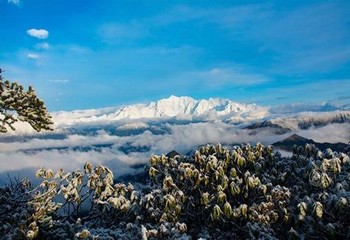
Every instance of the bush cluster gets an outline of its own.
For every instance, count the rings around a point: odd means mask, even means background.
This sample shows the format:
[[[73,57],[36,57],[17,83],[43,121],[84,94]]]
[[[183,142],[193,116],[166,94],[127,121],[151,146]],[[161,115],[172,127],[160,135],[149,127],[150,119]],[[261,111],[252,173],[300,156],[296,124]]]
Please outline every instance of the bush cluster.
[[[42,178],[41,184],[34,188],[26,181],[21,181],[12,186],[1,189],[0,207],[0,232],[8,239],[169,239],[233,239],[238,238],[261,239],[295,239],[324,237],[330,239],[350,238],[350,166],[349,153],[337,153],[329,149],[323,153],[312,145],[294,148],[292,157],[283,157],[269,146],[265,147],[259,143],[254,146],[246,144],[229,149],[219,144],[200,147],[191,155],[170,157],[151,155],[148,168],[149,182],[146,188],[136,189],[133,185],[114,182],[114,175],[107,167],[85,164],[83,170],[78,170],[68,173],[61,169],[55,174],[49,169],[40,168],[37,172],[37,177]]]

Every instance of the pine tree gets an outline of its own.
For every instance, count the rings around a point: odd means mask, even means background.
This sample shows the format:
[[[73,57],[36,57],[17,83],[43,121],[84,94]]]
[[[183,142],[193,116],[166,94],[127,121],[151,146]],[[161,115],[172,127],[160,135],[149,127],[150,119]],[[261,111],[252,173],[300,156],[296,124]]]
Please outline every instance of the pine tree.
[[[51,117],[46,108],[43,101],[37,97],[34,89],[30,85],[27,91],[25,91],[22,85],[16,82],[4,81],[2,77],[2,71],[0,68],[0,133],[5,133],[10,129],[15,130],[14,123],[18,121],[26,122],[30,124],[35,130],[39,132],[42,130],[53,130],[52,126],[53,124]]]

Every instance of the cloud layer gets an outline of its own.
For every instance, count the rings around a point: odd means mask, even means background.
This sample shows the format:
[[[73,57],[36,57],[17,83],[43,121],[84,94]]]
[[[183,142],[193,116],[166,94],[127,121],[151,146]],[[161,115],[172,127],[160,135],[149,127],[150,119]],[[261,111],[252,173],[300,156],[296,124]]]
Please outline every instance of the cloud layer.
[[[260,142],[266,145],[282,140],[291,135],[293,131],[278,136],[272,128],[266,128],[257,130],[249,130],[240,128],[232,124],[214,121],[215,122],[202,122],[183,124],[166,123],[130,124],[120,124],[93,126],[78,125],[69,129],[62,129],[52,135],[41,135],[25,138],[19,136],[6,139],[0,139],[0,183],[7,181],[7,173],[11,173],[12,177],[18,174],[26,175],[32,179],[34,170],[42,166],[55,170],[62,168],[71,171],[82,167],[86,161],[96,164],[104,164],[111,168],[118,175],[139,171],[132,168],[132,164],[147,163],[151,154],[165,154],[173,150],[185,154],[201,145],[221,143],[227,145],[239,143],[249,143],[253,144]],[[322,127],[305,130],[296,129],[294,132],[304,137],[313,139],[317,142],[342,142],[347,143],[350,138],[350,123],[332,124]]]

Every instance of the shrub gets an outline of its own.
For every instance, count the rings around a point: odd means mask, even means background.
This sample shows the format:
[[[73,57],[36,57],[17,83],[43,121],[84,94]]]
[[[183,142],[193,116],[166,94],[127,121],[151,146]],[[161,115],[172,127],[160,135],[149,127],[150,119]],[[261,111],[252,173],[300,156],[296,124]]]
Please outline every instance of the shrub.
[[[349,237],[350,211],[350,178],[349,153],[337,153],[330,150],[321,152],[312,145],[294,148],[292,157],[282,157],[278,152],[274,153],[270,146],[265,147],[259,143],[254,146],[246,144],[229,149],[219,144],[215,146],[209,145],[201,147],[190,156],[177,156],[171,157],[151,155],[148,170],[150,179],[148,188],[137,190],[130,184],[115,183],[113,173],[104,166],[91,166],[88,162],[82,170],[78,170],[68,173],[61,169],[55,175],[51,170],[39,169],[36,175],[44,180],[37,188],[19,187],[24,192],[19,210],[23,208],[22,224],[12,225],[13,219],[1,211],[2,231],[15,230],[22,237],[43,239],[47,238],[104,239],[126,238],[153,239],[161,238],[174,239],[206,238],[211,239],[254,238],[285,239],[326,237],[332,239]],[[17,204],[16,195],[16,188],[4,188],[8,194],[0,201],[4,206]]]
[[[2,70],[0,67],[0,133],[4,133],[8,131],[8,129],[15,130],[14,123],[18,121],[26,122],[30,124],[32,128],[39,132],[42,130],[53,130],[52,126],[53,124],[51,117],[47,110],[43,101],[37,97],[35,90],[30,86],[26,92],[23,86],[17,82],[4,81],[2,77]]]

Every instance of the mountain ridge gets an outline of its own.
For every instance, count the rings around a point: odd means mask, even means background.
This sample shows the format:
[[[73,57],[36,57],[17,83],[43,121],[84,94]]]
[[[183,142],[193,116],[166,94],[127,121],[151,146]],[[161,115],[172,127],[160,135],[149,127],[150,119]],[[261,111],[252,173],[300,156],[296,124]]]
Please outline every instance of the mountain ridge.
[[[305,112],[297,114],[292,115],[288,115],[255,122],[245,127],[245,128],[250,130],[267,128],[274,129],[277,134],[283,134],[291,131],[295,131],[300,129],[304,130],[308,129],[312,127],[320,127],[325,126],[328,124],[335,124],[350,123],[350,111],[343,111],[335,110],[337,111],[325,112]]]
[[[324,151],[329,148],[330,148],[335,151],[342,152],[349,148],[349,144],[341,143],[342,142],[334,143],[330,143],[326,142],[320,143],[321,142],[316,142],[312,139],[309,139],[301,136],[297,134],[293,134],[288,137],[280,141],[276,142],[272,144],[275,148],[279,150],[292,151],[294,146],[305,146],[305,144],[312,144],[322,151]]]
[[[236,113],[247,112],[252,111],[258,108],[258,106],[254,104],[243,104],[231,101],[231,100],[219,98],[213,98],[197,100],[193,98],[185,96],[183,97],[178,97],[173,95],[168,98],[162,99],[155,102],[151,102],[147,104],[140,104],[130,105],[120,108],[116,112],[106,116],[114,120],[131,119],[142,119],[153,118],[172,117],[188,115],[194,116],[198,116],[206,114],[210,112],[210,111],[214,111],[220,116]]]
[[[109,108],[101,109],[101,114],[96,110],[61,112],[53,113],[53,119],[56,125],[65,124],[71,125],[70,124],[94,122],[109,121],[125,121],[159,119],[173,118],[182,119],[201,119],[205,120],[216,119],[237,122],[241,121],[244,119],[254,120],[262,118],[269,115],[269,108],[256,105],[257,104],[247,104],[235,102],[229,99],[217,98],[202,99],[198,100],[186,96],[178,97],[173,95],[168,98],[161,99],[157,101],[153,101],[148,103],[127,105],[116,108]]]
[[[196,99],[186,96],[179,97],[172,95],[170,97],[146,103],[126,105],[118,107],[112,107],[97,109],[52,112],[54,126],[56,130],[62,130],[73,127],[82,128],[92,126],[97,126],[102,127],[108,125],[118,128],[125,127],[126,129],[133,128],[147,128],[149,122],[168,122],[172,124],[196,122],[222,122],[237,125],[242,128],[257,132],[264,129],[272,130],[277,134],[283,134],[288,132],[322,126],[332,123],[342,123],[346,122],[350,123],[350,111],[337,111],[321,112],[307,111],[295,113],[276,113],[275,107],[252,104],[239,103],[228,99],[222,98]],[[17,134],[34,134],[37,133],[24,123],[19,122],[15,125]]]

